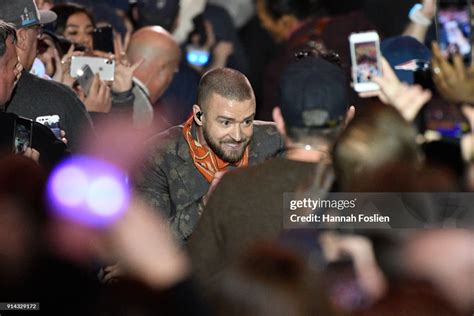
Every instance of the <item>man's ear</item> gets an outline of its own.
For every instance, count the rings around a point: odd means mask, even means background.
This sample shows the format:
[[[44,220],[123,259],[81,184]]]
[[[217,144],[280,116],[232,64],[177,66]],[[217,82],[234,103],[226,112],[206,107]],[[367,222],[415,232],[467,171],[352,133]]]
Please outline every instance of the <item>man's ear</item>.
[[[283,117],[281,113],[281,109],[279,107],[275,107],[272,113],[273,119],[276,124],[278,132],[283,136],[286,136],[285,123]]]
[[[16,31],[17,39],[16,44],[16,48],[22,51],[26,51],[28,48],[29,47],[28,42],[28,36],[27,29],[23,28],[21,28]]]
[[[195,123],[199,126],[202,126],[203,124],[203,114],[201,109],[199,105],[195,104],[193,106],[193,115]]]

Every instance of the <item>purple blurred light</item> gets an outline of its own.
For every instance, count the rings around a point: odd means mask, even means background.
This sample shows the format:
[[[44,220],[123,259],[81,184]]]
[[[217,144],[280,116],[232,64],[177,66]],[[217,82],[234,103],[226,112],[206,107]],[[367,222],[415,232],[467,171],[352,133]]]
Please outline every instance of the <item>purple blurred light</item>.
[[[104,161],[84,156],[76,156],[61,163],[52,173],[48,181],[47,192],[51,209],[54,215],[78,222],[89,226],[102,227],[109,225],[124,213],[128,205],[130,197],[130,190],[126,183],[126,175],[116,167]]]

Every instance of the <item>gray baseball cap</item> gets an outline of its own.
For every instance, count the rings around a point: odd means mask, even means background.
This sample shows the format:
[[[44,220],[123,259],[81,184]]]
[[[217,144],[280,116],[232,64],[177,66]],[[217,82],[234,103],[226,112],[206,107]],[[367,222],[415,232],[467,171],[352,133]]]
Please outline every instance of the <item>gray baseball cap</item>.
[[[17,29],[22,28],[38,25],[47,24],[53,22],[57,19],[57,15],[53,12],[48,10],[38,10],[34,0],[20,0],[8,1],[2,0],[0,3],[0,19],[6,22],[14,24]]]

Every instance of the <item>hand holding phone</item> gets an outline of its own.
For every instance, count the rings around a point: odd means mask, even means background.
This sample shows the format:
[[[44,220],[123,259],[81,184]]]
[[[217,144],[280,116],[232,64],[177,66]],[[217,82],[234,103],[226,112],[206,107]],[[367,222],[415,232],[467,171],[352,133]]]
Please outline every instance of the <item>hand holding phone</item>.
[[[89,95],[90,90],[92,83],[94,79],[94,74],[92,70],[89,65],[88,66],[87,64],[82,67],[78,73],[77,81],[82,88],[84,92],[85,96]]]
[[[92,82],[89,94],[83,101],[85,105],[88,112],[109,113],[111,109],[112,105],[112,100],[111,91],[108,85],[103,81],[99,77],[96,73]]]
[[[380,40],[376,31],[370,31],[372,32],[357,33],[351,34],[349,38],[351,52],[353,84],[355,91],[360,92],[375,91],[381,88],[371,80],[371,77],[376,76],[380,76],[382,73],[380,45]]]
[[[16,154],[22,154],[26,152],[27,148],[32,147],[32,134],[33,124],[32,120],[20,117],[15,119],[14,135],[13,152]]]
[[[88,64],[94,74],[99,74],[101,80],[108,81],[113,81],[115,72],[115,60],[105,58],[97,57],[72,56],[71,61],[70,74],[72,78],[76,78],[83,73],[82,67]]]
[[[36,118],[36,122],[40,123],[46,126],[51,129],[51,130],[58,139],[62,139],[61,138],[60,117],[57,115],[49,115],[47,116],[41,116]]]
[[[436,23],[437,39],[443,56],[451,58],[455,54],[460,54],[463,58],[465,64],[470,65],[472,57],[472,42],[471,7],[472,3],[471,0],[437,0]]]

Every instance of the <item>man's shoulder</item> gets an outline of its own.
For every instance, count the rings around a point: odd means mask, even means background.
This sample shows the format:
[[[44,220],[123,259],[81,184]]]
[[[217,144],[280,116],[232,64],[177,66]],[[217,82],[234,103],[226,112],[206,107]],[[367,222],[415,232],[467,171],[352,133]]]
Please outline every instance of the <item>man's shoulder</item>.
[[[52,80],[41,78],[29,73],[23,73],[21,77],[25,80],[21,80],[20,79],[19,84],[23,84],[28,87],[42,87],[59,91],[59,90],[67,92],[69,94],[74,94],[74,92],[64,84]],[[51,91],[43,91],[47,93]]]
[[[183,127],[182,125],[177,125],[179,126],[174,126],[149,138],[147,142],[152,153],[155,158],[158,156],[170,156],[177,155],[179,147],[180,142],[184,141],[183,132],[182,133]]]

